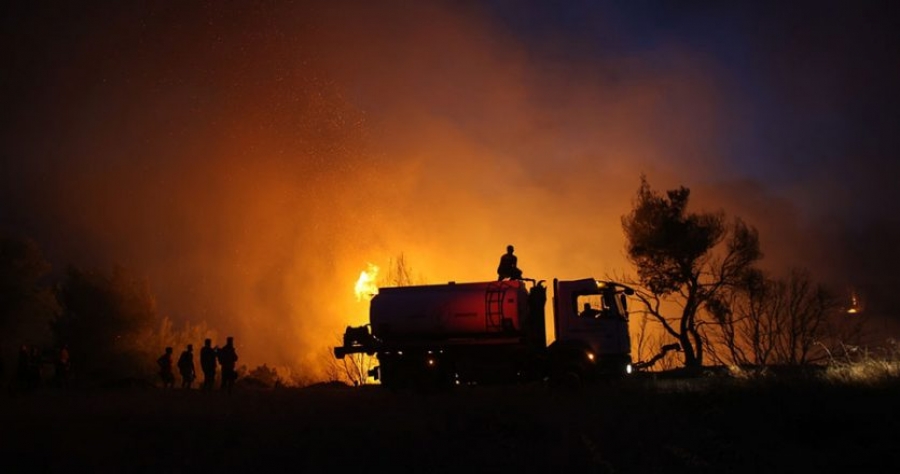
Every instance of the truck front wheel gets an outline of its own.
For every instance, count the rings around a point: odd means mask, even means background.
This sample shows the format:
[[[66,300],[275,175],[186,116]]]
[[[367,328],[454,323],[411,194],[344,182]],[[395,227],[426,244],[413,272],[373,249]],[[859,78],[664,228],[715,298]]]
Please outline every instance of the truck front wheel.
[[[575,344],[555,344],[550,346],[548,380],[551,386],[555,388],[574,389],[582,387],[585,383],[589,373],[589,368],[587,365],[587,353],[585,349]]]

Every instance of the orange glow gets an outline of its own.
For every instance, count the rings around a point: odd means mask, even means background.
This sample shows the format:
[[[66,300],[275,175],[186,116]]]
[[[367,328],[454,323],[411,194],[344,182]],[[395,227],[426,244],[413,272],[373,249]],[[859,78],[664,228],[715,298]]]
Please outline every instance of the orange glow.
[[[691,185],[721,176],[715,140],[734,125],[721,119],[714,73],[700,56],[672,47],[665,71],[638,58],[612,57],[599,62],[548,68],[536,63],[525,47],[469,10],[452,7],[453,2],[361,3],[359,8],[311,8],[305,3],[277,2],[250,15],[225,9],[209,18],[205,8],[183,18],[183,28],[133,18],[140,35],[124,54],[114,42],[88,41],[71,47],[109,66],[102,79],[66,84],[80,95],[70,121],[64,135],[25,188],[42,190],[22,198],[22,207],[53,222],[61,262],[88,268],[122,262],[148,278],[162,315],[181,323],[204,324],[222,337],[234,335],[243,365],[288,368],[308,383],[328,376],[332,348],[347,326],[367,323],[368,302],[381,286],[394,285],[390,261],[403,253],[413,280],[424,284],[494,280],[498,257],[513,243],[526,278],[600,278],[634,272],[623,256],[621,216],[629,212],[642,170],[660,190],[679,184]],[[696,205],[751,202],[742,191],[724,202],[714,189],[696,190]],[[782,235],[783,225],[769,232],[761,225],[761,235]],[[779,262],[779,253],[766,244],[766,255]],[[374,263],[360,274],[361,261]],[[669,120],[671,106],[680,114]]]

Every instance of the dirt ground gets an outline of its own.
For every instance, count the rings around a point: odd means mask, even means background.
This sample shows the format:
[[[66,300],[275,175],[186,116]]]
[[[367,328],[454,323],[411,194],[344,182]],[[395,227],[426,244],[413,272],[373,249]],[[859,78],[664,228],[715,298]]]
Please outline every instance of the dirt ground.
[[[900,428],[900,382],[873,387],[809,383],[749,383],[634,379],[572,391],[555,391],[543,386],[461,387],[449,392],[392,392],[378,386],[356,388],[324,386],[295,389],[242,389],[231,394],[176,390],[142,389],[97,391],[44,389],[31,393],[0,394],[0,472],[145,472],[149,473],[228,472],[470,472],[727,473],[828,472],[896,472],[900,467],[900,452],[894,443]]]

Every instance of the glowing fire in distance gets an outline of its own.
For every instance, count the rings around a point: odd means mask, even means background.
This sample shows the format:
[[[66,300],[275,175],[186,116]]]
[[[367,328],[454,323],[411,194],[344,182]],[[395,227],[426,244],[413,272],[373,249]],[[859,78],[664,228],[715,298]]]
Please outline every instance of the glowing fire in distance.
[[[377,294],[378,294],[378,288],[376,282],[379,269],[376,265],[369,263],[367,269],[361,272],[355,286],[355,290],[357,301],[369,300]]]
[[[848,315],[849,314],[857,314],[861,313],[862,309],[858,295],[855,290],[851,289],[850,292],[850,304],[846,311]]]

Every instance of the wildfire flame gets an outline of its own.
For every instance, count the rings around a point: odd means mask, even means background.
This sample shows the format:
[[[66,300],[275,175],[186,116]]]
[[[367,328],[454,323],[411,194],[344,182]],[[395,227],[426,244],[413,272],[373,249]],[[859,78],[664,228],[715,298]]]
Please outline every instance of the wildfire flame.
[[[376,265],[369,263],[367,269],[361,272],[355,286],[355,290],[357,301],[367,300],[368,301],[378,293],[378,288],[376,282],[379,269]]]
[[[851,289],[850,294],[850,304],[846,312],[849,314],[856,314],[860,313],[862,309],[861,306],[858,295],[855,290]]]

